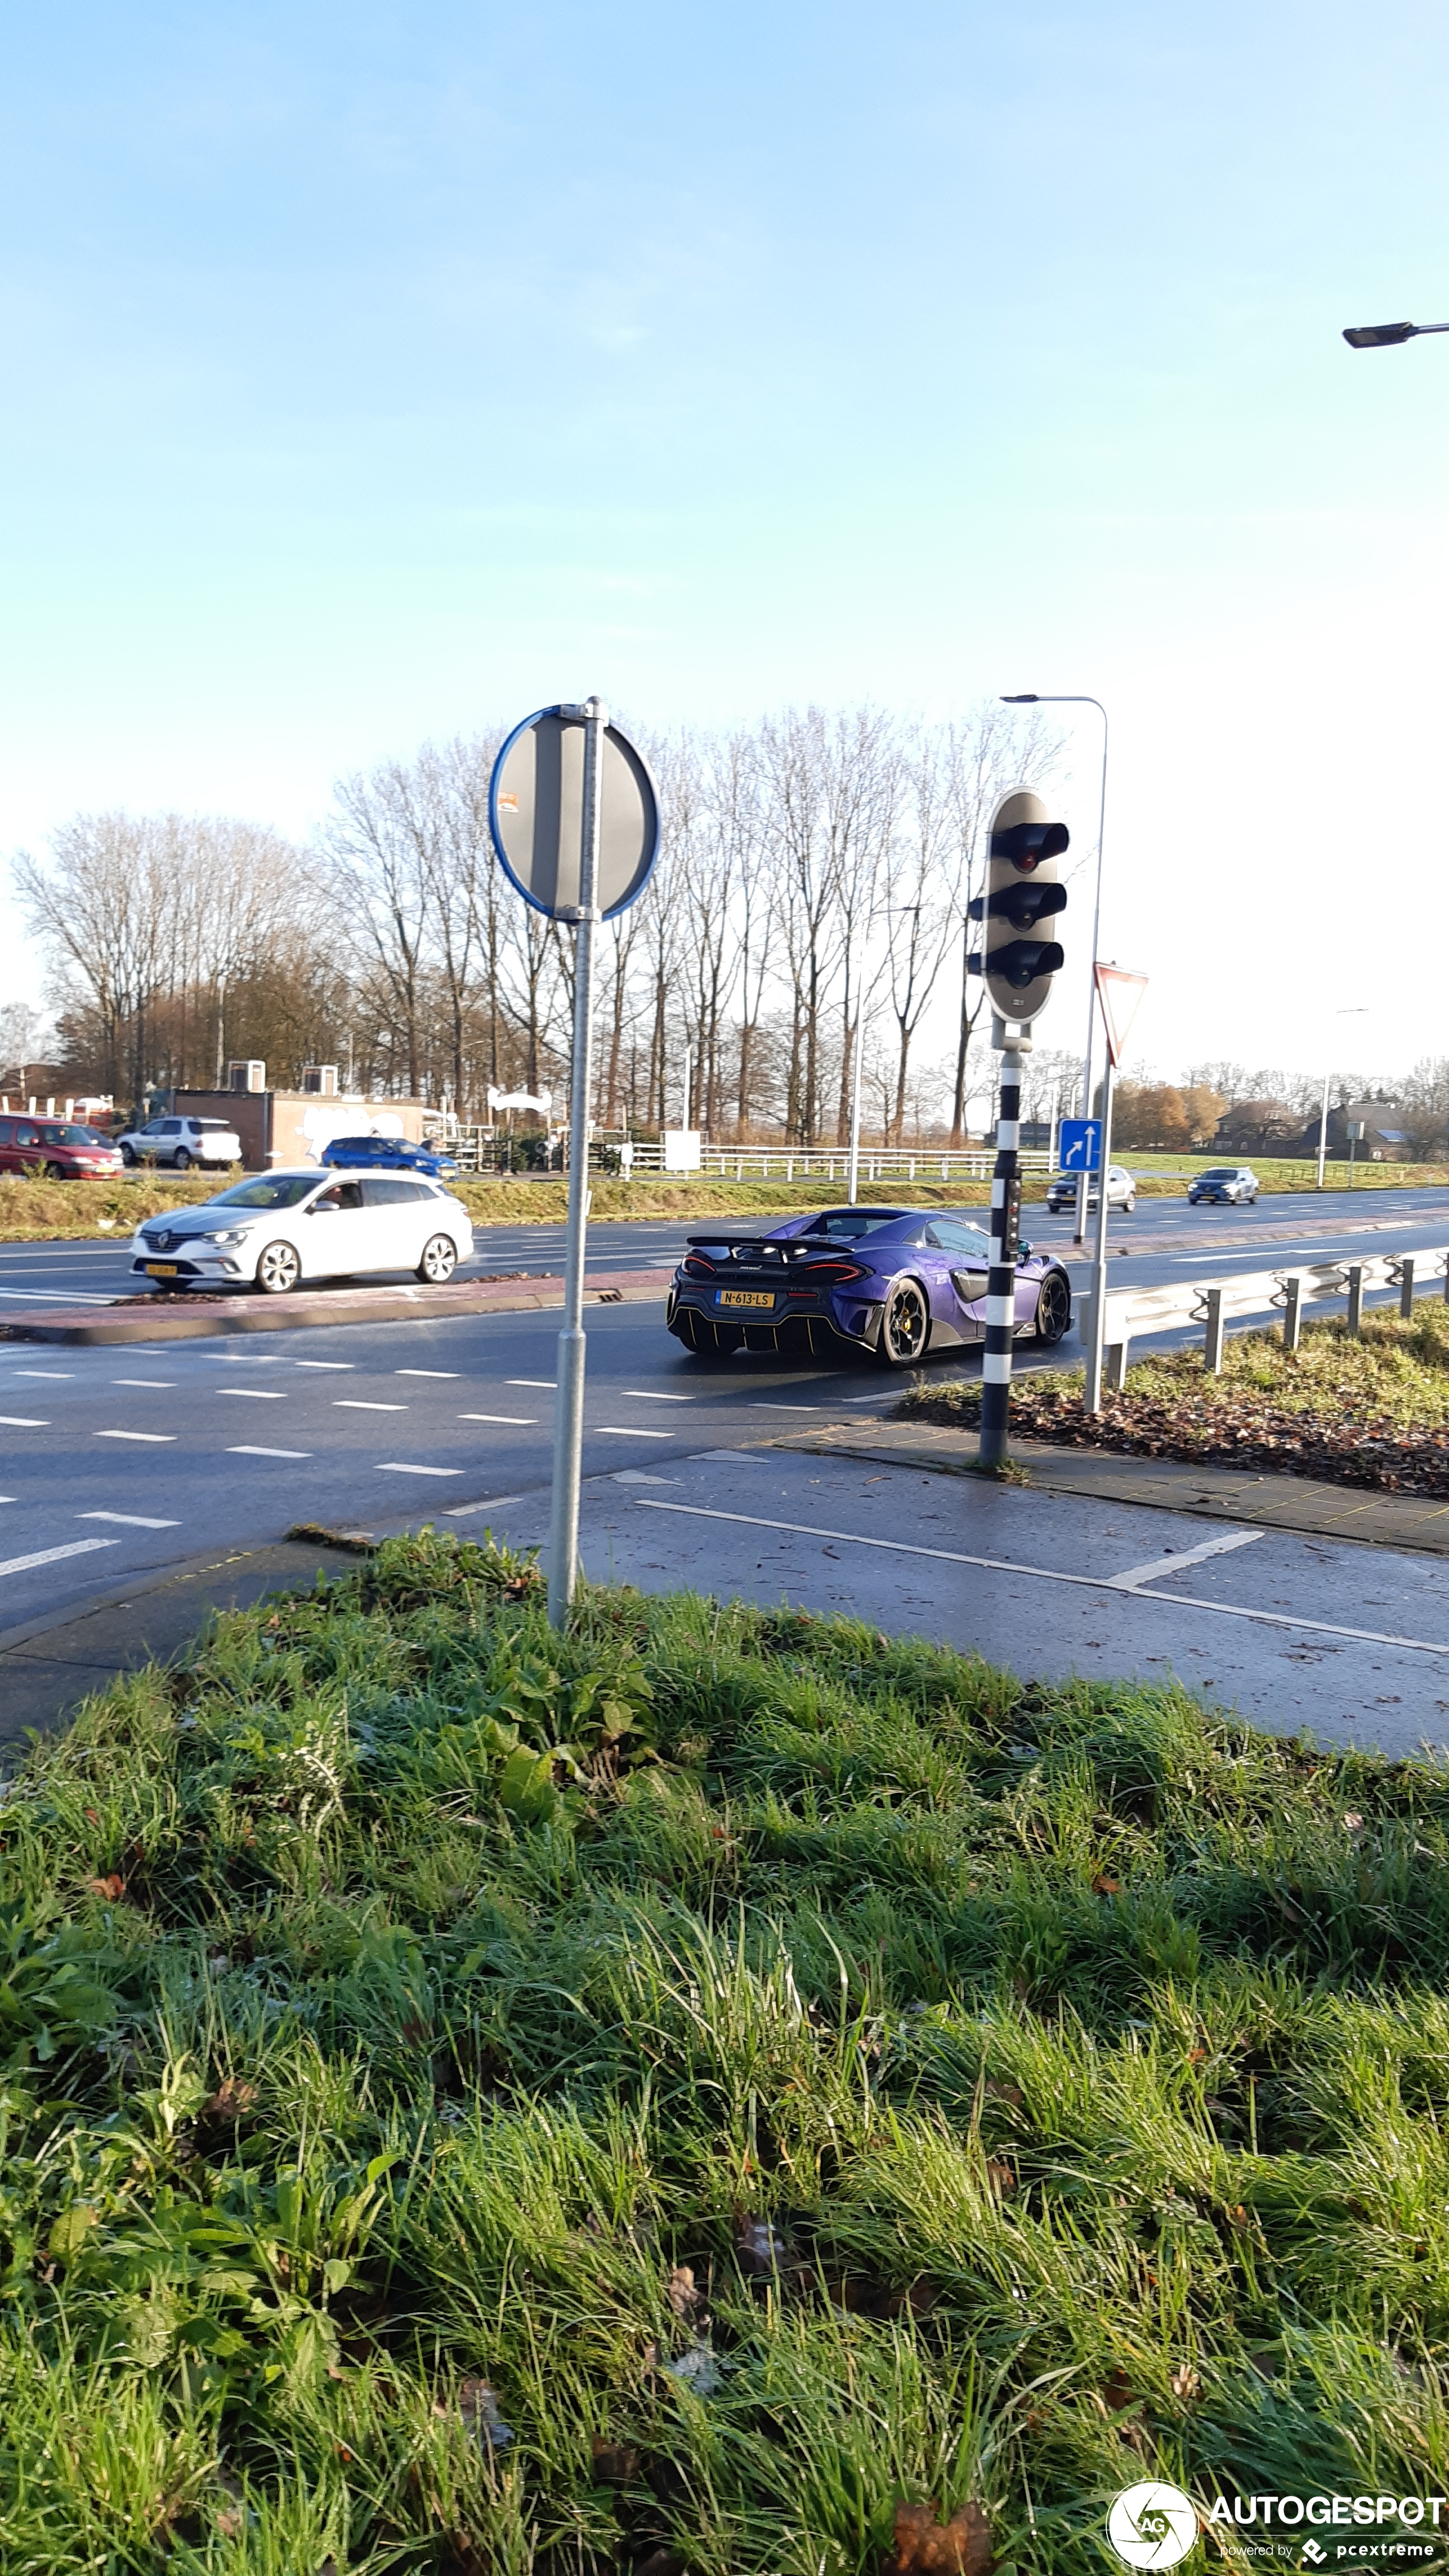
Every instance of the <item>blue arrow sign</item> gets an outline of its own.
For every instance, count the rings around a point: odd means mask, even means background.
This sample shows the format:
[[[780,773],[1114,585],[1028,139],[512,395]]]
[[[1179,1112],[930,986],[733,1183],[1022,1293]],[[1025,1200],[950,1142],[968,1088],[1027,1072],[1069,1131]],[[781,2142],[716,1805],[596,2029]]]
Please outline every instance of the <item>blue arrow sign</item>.
[[[1065,1171],[1097,1171],[1100,1164],[1102,1121],[1094,1119],[1064,1119],[1060,1126],[1060,1167]]]

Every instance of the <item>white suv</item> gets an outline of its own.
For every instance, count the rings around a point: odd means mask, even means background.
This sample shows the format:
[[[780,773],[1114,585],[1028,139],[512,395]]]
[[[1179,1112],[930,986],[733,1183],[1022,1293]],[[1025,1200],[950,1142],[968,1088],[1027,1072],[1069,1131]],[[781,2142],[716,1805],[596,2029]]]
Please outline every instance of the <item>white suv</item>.
[[[172,1116],[149,1121],[143,1128],[125,1133],[118,1141],[123,1163],[130,1168],[145,1160],[183,1172],[195,1166],[222,1168],[242,1162],[242,1147],[236,1131],[219,1118]]]
[[[295,1288],[301,1280],[408,1271],[429,1284],[442,1285],[473,1249],[468,1210],[440,1184],[421,1175],[353,1175],[314,1167],[247,1177],[203,1204],[171,1210],[143,1222],[132,1242],[132,1271],[167,1288],[250,1284],[273,1295]]]

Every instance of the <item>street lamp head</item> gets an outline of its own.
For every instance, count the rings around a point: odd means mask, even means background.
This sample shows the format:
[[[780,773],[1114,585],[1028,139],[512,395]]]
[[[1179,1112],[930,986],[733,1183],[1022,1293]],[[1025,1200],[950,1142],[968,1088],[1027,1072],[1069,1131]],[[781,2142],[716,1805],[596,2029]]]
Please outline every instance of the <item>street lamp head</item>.
[[[1038,693],[1020,693],[1013,695],[1003,695],[1000,702],[1008,704],[1026,704],[1039,702]]]
[[[1408,322],[1375,326],[1366,326],[1345,329],[1342,335],[1349,345],[1357,349],[1399,344],[1418,334],[1421,327]]]

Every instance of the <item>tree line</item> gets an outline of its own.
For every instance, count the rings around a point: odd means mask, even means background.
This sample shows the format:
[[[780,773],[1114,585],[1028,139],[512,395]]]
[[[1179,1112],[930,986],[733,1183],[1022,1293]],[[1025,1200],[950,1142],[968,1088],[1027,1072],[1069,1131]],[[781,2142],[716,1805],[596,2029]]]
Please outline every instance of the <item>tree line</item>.
[[[605,929],[601,946],[595,1115],[603,1127],[647,1129],[682,1119],[686,1057],[693,1119],[719,1138],[778,1134],[804,1146],[845,1141],[856,1024],[863,1013],[870,1132],[897,1142],[941,1121],[959,1141],[974,1103],[987,1115],[992,1075],[980,982],[965,971],[990,812],[1011,786],[1045,784],[1059,746],[1041,717],[1023,722],[990,703],[959,721],[930,726],[871,708],[791,710],[734,730],[641,737],[661,790],[662,853],[644,897]],[[524,905],[497,869],[487,826],[487,788],[500,734],[437,743],[338,782],[331,810],[308,845],[239,819],[87,813],[61,827],[46,855],[19,854],[14,885],[43,953],[65,1087],[140,1102],[157,1089],[210,1087],[234,1058],[263,1057],[272,1082],[295,1085],[307,1064],[336,1063],[346,1089],[426,1098],[468,1120],[486,1118],[488,1090],[563,1091],[572,1012],[572,937]],[[950,1025],[949,1055],[924,1065],[920,1047],[928,1015]]]

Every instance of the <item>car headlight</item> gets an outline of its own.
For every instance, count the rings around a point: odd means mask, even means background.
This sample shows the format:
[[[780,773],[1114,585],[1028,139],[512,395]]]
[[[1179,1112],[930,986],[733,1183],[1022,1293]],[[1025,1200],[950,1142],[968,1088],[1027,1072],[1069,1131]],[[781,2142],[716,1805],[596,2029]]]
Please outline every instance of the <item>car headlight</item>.
[[[207,1242],[227,1246],[234,1246],[246,1241],[249,1228],[241,1227],[207,1232],[202,1239]]]

